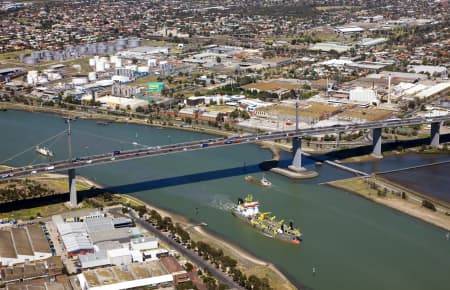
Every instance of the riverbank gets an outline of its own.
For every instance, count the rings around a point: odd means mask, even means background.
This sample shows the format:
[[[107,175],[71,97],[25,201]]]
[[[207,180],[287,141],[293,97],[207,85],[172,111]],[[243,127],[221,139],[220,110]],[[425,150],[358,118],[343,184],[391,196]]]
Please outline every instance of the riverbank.
[[[167,128],[195,132],[205,133],[215,135],[224,136],[224,135],[228,136],[236,134],[236,132],[219,129],[200,127],[172,126],[164,125],[165,122],[158,120],[151,123],[143,119],[134,118],[130,117],[96,113],[73,110],[68,110],[60,108],[44,106],[46,107],[31,106],[23,104],[3,102],[2,107],[9,110],[16,110],[30,112],[48,113],[60,115],[65,117],[85,119],[104,121],[115,123],[122,123],[143,125],[162,128]]]
[[[8,204],[11,200],[4,201],[0,215],[0,219],[13,220],[20,222],[27,221],[36,218],[43,218],[62,213],[73,209],[68,207],[66,202],[62,201],[58,196],[62,195],[68,192],[68,180],[67,176],[62,174],[46,173],[47,174],[38,175],[27,178],[29,183],[31,181],[36,183],[30,183],[30,186],[34,186],[38,184],[42,186],[48,194],[36,196],[37,192],[33,191],[27,199],[23,199],[19,201],[22,205],[20,208],[16,207],[10,208]],[[84,177],[78,176],[77,179],[77,191],[88,190],[93,187],[99,187],[99,185]],[[40,198],[49,198],[56,197],[58,201],[43,205],[34,204],[33,206],[28,205],[29,203],[33,204],[33,199]],[[16,184],[17,188],[27,186],[20,183],[20,180],[7,181],[7,186],[13,186]],[[81,208],[87,206],[84,204],[80,204]],[[3,168],[8,168],[10,167],[3,166]],[[27,204],[26,207],[22,204]],[[22,179],[23,182],[26,179]]]
[[[447,231],[450,231],[450,216],[439,210],[433,211],[422,206],[423,197],[419,197],[413,192],[405,188],[397,195],[395,185],[384,183],[382,179],[378,178],[375,180],[371,179],[368,183],[363,177],[356,177],[354,178],[344,179],[326,183],[324,184],[337,188],[345,190],[382,205],[391,208],[415,218],[438,227]],[[372,185],[376,183],[376,187]]]
[[[265,278],[269,279],[271,285],[274,289],[287,290],[297,289],[282,272],[277,269],[274,265],[266,262],[256,257],[237,246],[210,232],[204,226],[196,224],[192,221],[185,217],[170,211],[170,210],[160,208],[143,201],[137,198],[123,194],[118,195],[138,205],[144,205],[151,210],[155,210],[163,216],[170,217],[175,224],[178,223],[188,232],[194,241],[202,241],[214,247],[222,249],[225,255],[227,255],[234,259],[238,262],[238,267],[242,272],[248,276],[253,274],[261,278]]]

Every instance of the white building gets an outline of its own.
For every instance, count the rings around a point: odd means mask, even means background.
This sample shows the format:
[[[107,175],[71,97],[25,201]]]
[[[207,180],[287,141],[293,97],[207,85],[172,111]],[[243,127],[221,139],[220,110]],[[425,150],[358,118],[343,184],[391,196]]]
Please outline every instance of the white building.
[[[360,27],[354,26],[350,26],[348,27],[336,27],[334,30],[335,33],[344,34],[349,34],[360,33],[364,32],[364,29]]]
[[[407,68],[409,72],[422,73],[427,73],[431,75],[437,74],[441,75],[445,75],[449,72],[447,72],[447,68],[442,66],[437,66],[419,65],[409,65]]]
[[[308,49],[314,51],[322,51],[329,52],[333,50],[339,53],[341,53],[349,51],[351,47],[347,45],[341,44],[343,43],[333,42],[320,42],[322,43],[317,43],[310,46]]]
[[[378,105],[379,103],[379,99],[376,92],[374,91],[375,90],[358,87],[349,91],[349,100],[355,102],[363,104],[374,104]]]
[[[132,239],[130,242],[131,248],[132,250],[141,251],[149,250],[153,249],[157,249],[159,245],[158,246],[158,241],[156,238],[152,237],[144,237],[140,238]]]
[[[96,99],[103,104],[103,106],[108,107],[112,109],[115,109],[117,105],[120,109],[128,109],[128,106],[131,110],[135,110],[138,107],[144,107],[148,105],[148,102],[144,100],[137,99],[125,98],[110,96],[105,96],[100,98]]]
[[[132,256],[129,248],[119,248],[119,249],[115,249],[107,250],[107,255],[112,265],[126,265],[132,263]]]

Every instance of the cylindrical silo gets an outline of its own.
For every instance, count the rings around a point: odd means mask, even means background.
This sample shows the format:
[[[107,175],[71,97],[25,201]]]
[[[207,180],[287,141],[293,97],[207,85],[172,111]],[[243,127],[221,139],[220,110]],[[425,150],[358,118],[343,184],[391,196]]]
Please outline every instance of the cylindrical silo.
[[[130,39],[128,42],[128,47],[132,48],[135,47],[139,47],[141,44],[141,40],[139,39]]]
[[[27,57],[24,58],[24,63],[28,65],[34,65],[38,64],[39,61],[38,58],[35,58],[31,56]]]
[[[95,81],[97,78],[97,73],[95,72],[89,72],[88,76],[88,80],[91,81]]]
[[[116,40],[116,45],[122,46],[126,46],[128,42],[128,39],[126,38],[120,38]]]

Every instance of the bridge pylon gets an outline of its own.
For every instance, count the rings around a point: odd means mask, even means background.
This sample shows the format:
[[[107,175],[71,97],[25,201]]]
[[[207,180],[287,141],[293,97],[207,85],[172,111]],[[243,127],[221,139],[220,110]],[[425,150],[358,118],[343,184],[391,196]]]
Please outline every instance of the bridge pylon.
[[[292,164],[288,167],[292,170],[295,171],[304,170],[303,166],[302,165],[302,159],[301,142],[301,138],[299,137],[294,137],[292,140],[292,149],[293,159]]]
[[[431,123],[431,128],[430,141],[430,145],[435,148],[439,147],[440,141],[440,129],[441,123],[439,122],[433,122],[435,123]]]
[[[77,199],[76,180],[76,173],[75,169],[69,169],[68,172],[69,191],[70,197],[70,205],[73,207],[77,207],[78,204]]]
[[[382,152],[382,147],[381,149],[382,143],[382,128],[375,128],[373,129],[372,130],[372,137],[373,147],[372,154],[374,157],[381,158],[383,157]]]

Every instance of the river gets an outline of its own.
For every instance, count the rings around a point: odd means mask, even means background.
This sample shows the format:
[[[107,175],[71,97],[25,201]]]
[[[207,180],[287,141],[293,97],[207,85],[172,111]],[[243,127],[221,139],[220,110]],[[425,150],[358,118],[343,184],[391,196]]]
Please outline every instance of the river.
[[[320,185],[321,182],[348,177],[352,175],[326,165],[316,168],[320,175],[317,179],[302,181],[294,181],[272,173],[266,173],[266,177],[274,184],[273,188],[267,189],[246,182],[243,177],[250,173],[256,176],[262,176],[257,166],[260,162],[271,158],[271,153],[255,145],[248,144],[237,146],[147,158],[82,169],[77,172],[106,186],[114,187],[156,205],[186,216],[195,221],[208,223],[209,229],[261,258],[273,263],[289,277],[295,284],[314,289],[409,289],[448,289],[450,282],[450,244],[442,230],[344,191]],[[73,125],[73,151],[76,156],[133,148],[132,142],[154,146],[168,143],[207,138],[205,134],[127,124],[111,124],[103,127],[90,120],[78,120]],[[0,112],[1,143],[0,161],[64,130],[66,126],[59,116],[12,111]],[[231,216],[228,211],[234,201],[250,193],[261,202],[261,211],[271,211],[280,218],[294,221],[304,234],[304,242],[300,247],[265,237]],[[354,164],[355,168],[367,170],[385,170],[449,159],[449,156],[430,156],[406,155],[388,157],[375,163]],[[41,162],[45,159],[37,156],[33,149],[14,160],[3,162],[12,165],[25,165],[32,161]],[[67,156],[67,141],[63,135],[52,147],[57,160]],[[313,168],[313,161],[306,159],[306,167]],[[312,267],[317,270],[313,276]]]

